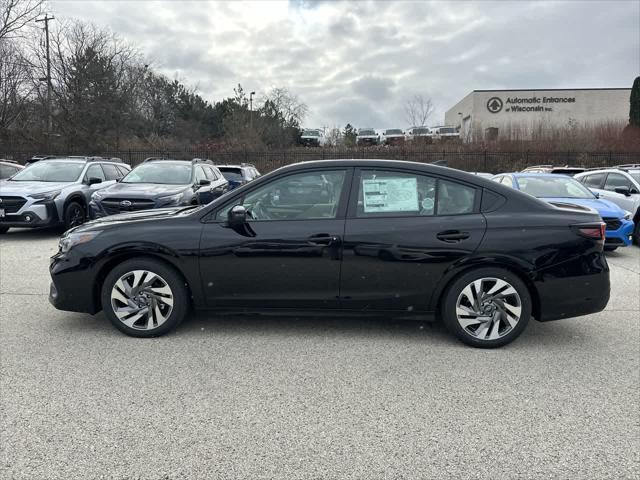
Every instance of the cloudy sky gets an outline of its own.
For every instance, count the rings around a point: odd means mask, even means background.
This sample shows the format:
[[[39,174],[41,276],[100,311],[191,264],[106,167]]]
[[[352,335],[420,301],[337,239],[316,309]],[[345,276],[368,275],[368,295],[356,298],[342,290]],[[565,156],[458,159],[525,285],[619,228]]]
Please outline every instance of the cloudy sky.
[[[408,98],[418,93],[431,98],[436,108],[428,124],[441,124],[445,111],[473,89],[605,87],[629,87],[640,71],[640,0],[618,1],[448,1],[361,1],[345,2],[305,0],[240,2],[176,1],[79,1],[51,0],[50,4],[56,17],[75,17],[107,27],[137,45],[158,70],[198,88],[201,94],[211,102],[233,95],[233,87],[240,82],[247,91],[255,90],[258,96],[275,86],[284,86],[298,95],[309,107],[307,126],[343,126],[348,122],[358,127],[407,127],[403,106]]]

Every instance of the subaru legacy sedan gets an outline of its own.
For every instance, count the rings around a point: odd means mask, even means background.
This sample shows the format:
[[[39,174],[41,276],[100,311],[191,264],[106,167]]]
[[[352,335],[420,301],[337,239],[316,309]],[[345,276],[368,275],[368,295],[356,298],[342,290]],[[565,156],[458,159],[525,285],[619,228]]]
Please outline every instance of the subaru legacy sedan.
[[[402,161],[367,160],[310,161],[281,168],[231,192],[207,205],[122,214],[93,221],[71,230],[60,241],[58,253],[52,257],[50,301],[58,309],[96,314],[101,309],[117,329],[136,337],[158,336],[172,330],[185,318],[190,307],[226,312],[294,314],[378,315],[419,319],[441,319],[450,331],[462,341],[475,347],[499,347],[521,335],[531,317],[541,322],[597,312],[605,308],[609,298],[609,270],[603,251],[605,225],[594,210],[581,207],[558,207],[492,181],[449,168]]]

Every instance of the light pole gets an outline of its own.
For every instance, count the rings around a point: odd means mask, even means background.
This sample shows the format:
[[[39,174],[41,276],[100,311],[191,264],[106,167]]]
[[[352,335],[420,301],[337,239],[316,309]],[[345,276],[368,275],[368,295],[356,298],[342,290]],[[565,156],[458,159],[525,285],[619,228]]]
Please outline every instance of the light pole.
[[[46,78],[41,78],[38,80],[47,82],[47,94],[46,98],[47,108],[47,143],[48,141],[48,137],[52,132],[52,122],[51,99],[51,69],[50,54],[49,31],[49,21],[54,19],[54,17],[49,17],[46,13],[43,19],[34,20],[37,22],[44,22],[45,37],[46,45],[46,52],[47,74]]]
[[[252,99],[256,92],[255,91],[251,91],[253,92],[250,92],[249,100],[250,104],[250,127],[252,130],[253,126],[253,116]]]

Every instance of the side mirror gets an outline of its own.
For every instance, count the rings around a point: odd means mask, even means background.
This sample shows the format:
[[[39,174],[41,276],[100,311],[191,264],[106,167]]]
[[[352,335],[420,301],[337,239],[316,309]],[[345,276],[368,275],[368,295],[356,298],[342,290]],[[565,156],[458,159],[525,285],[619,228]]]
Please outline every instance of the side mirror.
[[[242,226],[247,223],[247,211],[245,207],[241,205],[236,205],[231,208],[228,213],[228,225],[232,228],[237,228]]]
[[[631,191],[629,187],[627,186],[618,186],[620,187],[615,187],[614,190],[616,193],[626,195],[624,196],[629,196],[631,195]]]
[[[102,179],[101,179],[97,177],[90,177],[88,180],[88,185],[92,185],[102,183]]]
[[[201,179],[198,184],[199,186],[203,186],[210,185],[211,183],[211,181],[207,179]]]

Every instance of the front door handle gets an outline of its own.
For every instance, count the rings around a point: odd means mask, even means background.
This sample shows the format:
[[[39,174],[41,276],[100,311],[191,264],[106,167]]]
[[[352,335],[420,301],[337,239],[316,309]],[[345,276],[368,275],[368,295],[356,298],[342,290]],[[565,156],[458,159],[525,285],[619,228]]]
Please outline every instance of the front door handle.
[[[341,237],[324,233],[320,234],[316,234],[308,237],[308,241],[315,246],[330,246],[339,243]]]
[[[440,232],[435,236],[440,240],[449,243],[454,243],[470,238],[470,234],[467,232],[463,232],[456,230],[448,230]]]

